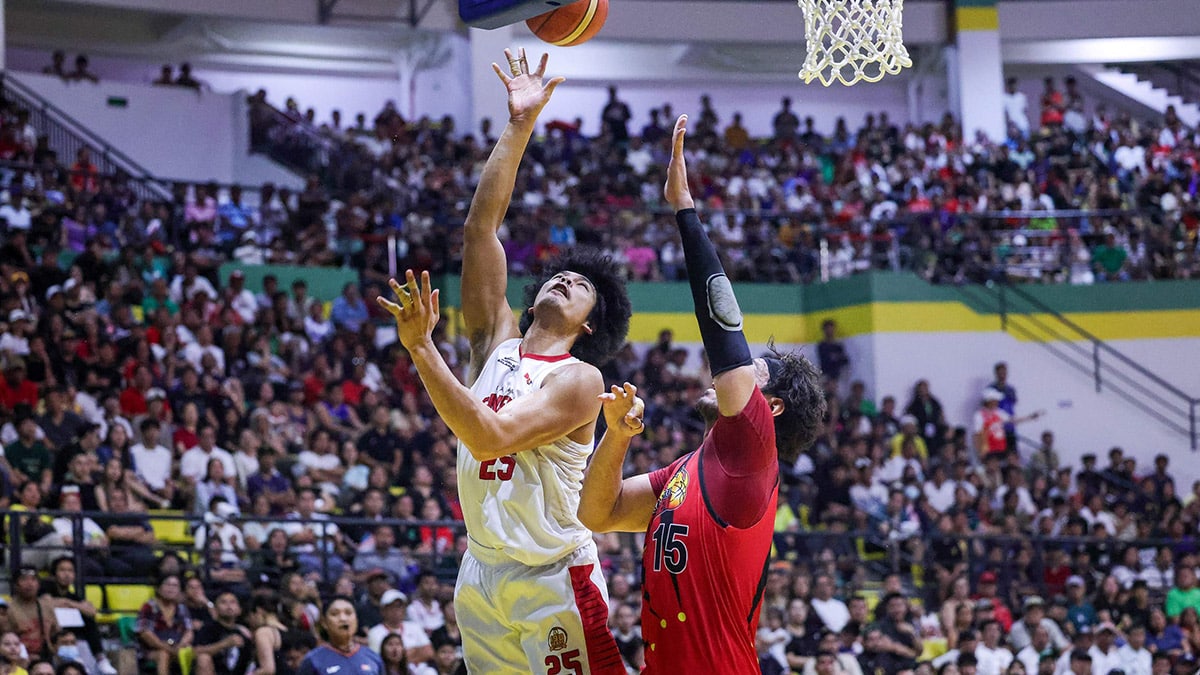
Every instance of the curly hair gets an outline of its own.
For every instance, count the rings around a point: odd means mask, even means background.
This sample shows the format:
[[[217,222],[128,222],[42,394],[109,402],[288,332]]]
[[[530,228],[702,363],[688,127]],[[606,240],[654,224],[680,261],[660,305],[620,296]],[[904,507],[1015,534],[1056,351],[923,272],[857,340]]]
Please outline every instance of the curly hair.
[[[763,394],[780,398],[784,403],[784,411],[775,418],[776,443],[781,461],[791,463],[814,442],[826,412],[826,401],[820,370],[801,354],[778,351],[773,340],[768,344],[769,356],[779,360],[782,366],[763,390]]]
[[[596,302],[587,320],[593,328],[593,333],[580,335],[575,341],[570,351],[571,355],[598,368],[610,361],[625,343],[632,311],[625,284],[618,265],[608,256],[595,249],[575,246],[545,263],[540,278],[525,286],[523,303],[526,310],[532,307],[542,286],[554,276],[564,270],[582,275],[590,281],[596,293]],[[525,310],[518,326],[523,336],[533,322],[533,314]]]

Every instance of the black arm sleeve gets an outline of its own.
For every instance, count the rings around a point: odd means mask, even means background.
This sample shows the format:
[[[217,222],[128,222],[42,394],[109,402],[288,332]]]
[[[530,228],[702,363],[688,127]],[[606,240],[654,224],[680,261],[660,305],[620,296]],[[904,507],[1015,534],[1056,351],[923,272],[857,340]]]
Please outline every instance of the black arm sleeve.
[[[714,245],[707,236],[694,208],[677,211],[676,216],[698,324],[713,376],[752,363],[750,351],[742,330],[743,321],[741,312]]]

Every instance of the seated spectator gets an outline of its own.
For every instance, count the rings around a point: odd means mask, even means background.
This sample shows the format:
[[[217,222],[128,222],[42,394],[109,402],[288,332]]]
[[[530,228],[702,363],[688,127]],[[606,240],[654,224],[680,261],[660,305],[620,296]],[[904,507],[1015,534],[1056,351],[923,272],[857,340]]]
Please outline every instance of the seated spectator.
[[[180,650],[192,645],[194,635],[189,611],[181,602],[181,587],[179,575],[166,575],[158,581],[155,596],[145,603],[139,611],[134,631],[139,641],[139,657],[154,663],[157,675],[170,675],[172,663],[178,660]]]
[[[306,574],[317,572],[327,577],[340,577],[346,566],[339,553],[344,547],[340,531],[336,524],[326,522],[330,518],[325,514],[316,512],[316,492],[310,487],[298,490],[295,510],[288,515],[288,521],[283,525],[301,566],[301,570]]]
[[[72,517],[62,516],[54,519],[53,526],[61,536],[64,547],[73,544],[75,521],[80,520],[87,555],[81,561],[87,578],[92,578],[105,576],[127,578],[132,576],[133,569],[127,561],[113,556],[107,536],[102,528],[91,517],[77,515]],[[80,514],[82,510],[80,486],[74,484],[63,485],[60,491],[60,509],[66,513]]]
[[[99,631],[95,620],[97,609],[92,603],[83,598],[81,591],[76,588],[75,563],[70,557],[60,557],[51,566],[51,577],[42,587],[41,596],[48,599],[55,608],[72,609],[79,611],[82,618],[82,625],[72,626],[72,631],[78,637],[86,640],[89,652],[96,664],[96,669],[105,675],[116,675],[117,671],[108,660],[103,650]]]
[[[12,598],[7,610],[7,623],[2,630],[15,632],[19,637],[28,655],[45,658],[53,651],[51,638],[58,633],[59,627],[53,605],[48,597],[39,597],[38,570],[32,566],[21,565],[11,580],[12,586]]]
[[[249,629],[240,622],[242,608],[237,596],[232,591],[224,590],[217,593],[214,600],[215,612],[214,621],[206,622],[195,634],[195,667],[197,673],[219,675],[244,675],[250,667],[255,655],[252,649],[252,635]]]
[[[198,514],[203,514],[210,511],[210,503],[220,497],[227,505],[232,506],[235,513],[239,511],[237,507],[238,500],[236,492],[225,472],[225,464],[221,457],[213,456],[208,460],[206,475],[203,480],[195,485],[194,512]]]
[[[1069,641],[1057,624],[1045,615],[1045,603],[1040,596],[1032,595],[1025,598],[1023,602],[1023,615],[1019,621],[1014,622],[1008,636],[1008,642],[1012,649],[1018,653],[1030,645],[1033,641],[1033,635],[1038,627],[1043,628],[1046,632],[1052,647],[1056,652],[1061,652],[1069,647]],[[1027,670],[1036,672],[1036,663],[1030,660],[1025,661]],[[1044,644],[1036,651],[1039,655],[1046,650]]]
[[[437,598],[440,586],[437,576],[432,572],[427,570],[420,573],[417,578],[417,585],[415,597],[407,610],[407,620],[418,624],[427,634],[431,635],[445,624],[441,606]]]
[[[405,619],[408,600],[407,596],[399,590],[392,589],[384,593],[380,601],[382,620],[379,624],[372,626],[367,632],[367,646],[378,654],[381,649],[383,640],[388,634],[397,633],[402,636],[409,663],[425,663],[433,657],[432,645],[426,633],[414,622]]]
[[[361,544],[353,560],[352,570],[361,574],[360,581],[364,581],[377,570],[384,570],[402,588],[412,588],[418,567],[416,562],[403,550],[395,546],[395,532],[390,525],[382,524],[375,527],[370,541]]]
[[[129,501],[127,490],[117,489],[110,492],[110,512],[101,521],[110,544],[112,555],[121,560],[129,567],[129,576],[144,577],[151,576],[157,565],[154,547],[159,543],[141,503]]]
[[[192,68],[189,62],[183,62],[179,68],[179,75],[173,83],[177,86],[193,89],[198,91],[201,87],[202,83],[192,75]]]

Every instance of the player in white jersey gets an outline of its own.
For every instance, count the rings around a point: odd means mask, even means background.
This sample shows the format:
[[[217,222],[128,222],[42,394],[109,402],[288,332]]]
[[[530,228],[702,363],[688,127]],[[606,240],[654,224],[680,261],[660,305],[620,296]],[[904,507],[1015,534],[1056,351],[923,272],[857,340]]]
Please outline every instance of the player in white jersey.
[[[518,59],[506,50],[511,75],[492,64],[508,91],[509,121],[483,169],[465,224],[461,312],[471,347],[468,388],[459,383],[430,338],[439,316],[438,294],[424,272],[419,285],[410,269],[404,285],[390,281],[399,303],[379,300],[397,319],[397,330],[439,414],[458,439],[458,485],[469,540],[456,587],[456,607],[468,672],[492,675],[523,673],[625,675],[620,656],[608,628],[607,594],[594,543],[576,515],[583,471],[592,449],[604,383],[598,367],[611,358],[624,343],[631,311],[623,282],[613,260],[590,251],[572,250],[545,265],[541,279],[527,287],[519,323],[506,301],[506,259],[497,232],[511,200],[517,170],[539,114],[562,77],[543,84],[546,56],[531,75],[523,51]]]

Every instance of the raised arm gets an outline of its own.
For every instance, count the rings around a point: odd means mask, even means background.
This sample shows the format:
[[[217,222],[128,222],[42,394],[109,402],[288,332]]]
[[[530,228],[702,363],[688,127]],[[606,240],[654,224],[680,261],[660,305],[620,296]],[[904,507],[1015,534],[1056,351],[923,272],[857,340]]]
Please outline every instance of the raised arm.
[[[564,78],[558,77],[542,84],[548,55],[543,55],[536,72],[530,73],[524,50],[516,57],[506,48],[505,54],[511,75],[493,62],[493,68],[507,89],[510,118],[484,167],[465,222],[462,282],[462,314],[473,357],[471,380],[477,375],[483,361],[499,342],[518,335],[517,325],[506,299],[507,272],[505,253],[496,233],[507,211],[515,185],[516,174],[540,112]]]
[[[626,382],[622,387],[613,386],[610,393],[600,395],[607,424],[606,433],[597,447],[591,462],[585,472],[577,513],[581,523],[593,532],[644,532],[649,524],[655,505],[656,497],[648,474],[642,474],[622,480],[622,469],[631,438],[644,430],[642,419],[645,404],[636,396],[637,388]]]
[[[756,380],[750,351],[742,330],[742,315],[714,245],[709,239],[696,213],[688,182],[686,163],[683,148],[686,131],[687,115],[680,115],[674,129],[672,154],[663,195],[675,210],[697,319],[703,343],[711,364],[719,413],[730,418],[742,412],[755,389]]]
[[[498,411],[493,411],[460,383],[444,360],[430,336],[439,316],[438,291],[431,290],[428,272],[422,272],[422,282],[419,288],[412,271],[408,269],[406,286],[391,279],[390,284],[400,303],[394,303],[380,297],[378,302],[396,318],[398,336],[407,350],[434,405],[452,433],[463,442],[477,461],[486,461],[541,446],[577,430],[594,424],[601,405],[594,392],[603,389],[603,377],[595,367],[582,363],[566,366],[547,377],[541,388],[506,405]]]

